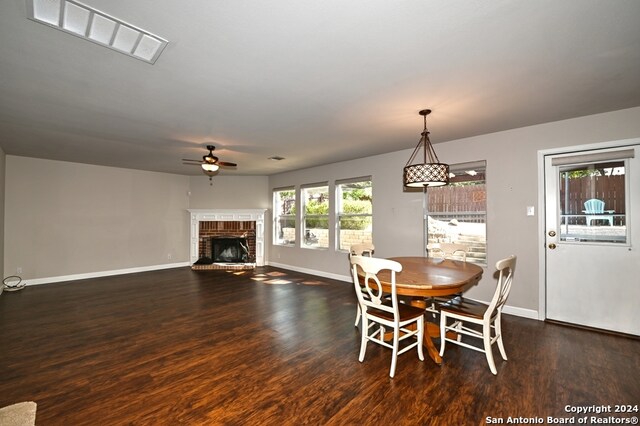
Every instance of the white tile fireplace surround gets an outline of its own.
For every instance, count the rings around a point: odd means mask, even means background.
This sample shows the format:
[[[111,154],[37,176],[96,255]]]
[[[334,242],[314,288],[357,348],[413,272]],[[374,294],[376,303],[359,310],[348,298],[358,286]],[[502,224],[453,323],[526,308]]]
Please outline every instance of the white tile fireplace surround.
[[[265,248],[264,235],[265,231],[264,226],[265,215],[266,209],[189,209],[190,217],[190,262],[192,266],[199,258],[199,236],[200,222],[207,221],[211,221],[215,222],[220,221],[255,221],[256,243],[255,251],[256,261],[256,266],[264,266],[265,262],[265,257],[264,252]]]

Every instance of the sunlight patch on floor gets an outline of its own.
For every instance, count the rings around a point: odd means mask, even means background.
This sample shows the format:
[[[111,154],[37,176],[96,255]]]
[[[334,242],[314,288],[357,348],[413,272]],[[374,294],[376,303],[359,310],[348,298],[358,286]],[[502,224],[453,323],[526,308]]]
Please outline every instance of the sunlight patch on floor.
[[[288,280],[278,279],[270,279],[272,280],[265,281],[263,282],[267,284],[278,285],[287,284],[291,284],[292,282]]]
[[[323,286],[324,284],[324,286],[328,285],[326,282],[314,280],[305,280],[300,282],[304,285]]]

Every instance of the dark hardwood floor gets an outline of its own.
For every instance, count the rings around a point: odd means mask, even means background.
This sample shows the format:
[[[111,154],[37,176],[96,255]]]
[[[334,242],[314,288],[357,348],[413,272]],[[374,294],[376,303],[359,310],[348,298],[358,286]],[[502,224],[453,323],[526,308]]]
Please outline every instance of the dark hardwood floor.
[[[184,268],[29,287],[0,297],[0,407],[29,399],[38,403],[36,425],[237,425],[358,424],[465,425],[488,424],[488,420],[521,417],[579,417],[565,411],[565,406],[640,404],[640,340],[508,316],[503,317],[504,339],[509,361],[502,363],[496,350],[498,375],[493,377],[482,354],[450,344],[441,367],[427,359],[421,363],[413,351],[399,357],[395,379],[388,378],[391,350],[370,344],[364,364],[358,362],[359,330],[353,326],[356,299],[351,284],[268,267],[249,272],[195,271]],[[611,417],[627,417],[631,414],[610,413]]]

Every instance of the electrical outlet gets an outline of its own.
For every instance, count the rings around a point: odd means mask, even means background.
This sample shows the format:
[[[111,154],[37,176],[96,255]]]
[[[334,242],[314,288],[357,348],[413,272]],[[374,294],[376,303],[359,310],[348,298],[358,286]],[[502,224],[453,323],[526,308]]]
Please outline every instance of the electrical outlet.
[[[21,274],[23,271],[22,267],[17,267],[16,272],[17,274]]]
[[[172,254],[169,253],[167,256],[167,259],[170,260],[172,259]]]

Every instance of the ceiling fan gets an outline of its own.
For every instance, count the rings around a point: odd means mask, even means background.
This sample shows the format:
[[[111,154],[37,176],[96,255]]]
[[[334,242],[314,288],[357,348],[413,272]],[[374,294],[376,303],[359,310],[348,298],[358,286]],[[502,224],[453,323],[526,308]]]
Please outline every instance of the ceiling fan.
[[[208,145],[205,147],[209,150],[208,154],[204,155],[201,160],[182,159],[183,164],[194,165],[200,165],[205,173],[208,174],[212,173],[216,171],[221,167],[235,167],[238,165],[235,163],[220,161],[213,153],[216,147],[212,145]]]

